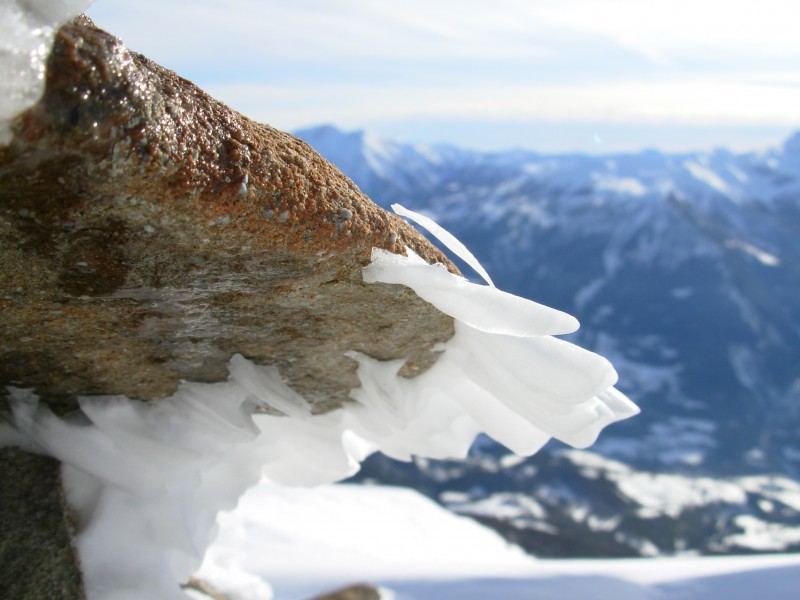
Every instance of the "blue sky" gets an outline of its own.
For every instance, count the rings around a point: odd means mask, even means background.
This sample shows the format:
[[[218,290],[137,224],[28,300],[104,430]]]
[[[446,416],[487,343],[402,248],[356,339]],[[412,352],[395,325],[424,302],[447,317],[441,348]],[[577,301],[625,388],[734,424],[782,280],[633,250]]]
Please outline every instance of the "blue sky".
[[[671,0],[408,0],[401,2],[354,0],[193,0],[96,0],[87,13],[100,25],[123,39],[127,45],[186,77],[248,116],[286,130],[328,122],[346,129],[363,128],[407,141],[444,142],[485,149],[522,147],[548,151],[614,152],[648,147],[675,150],[726,146],[739,149],[761,147],[779,141],[800,126],[800,37],[796,32],[797,0]]]

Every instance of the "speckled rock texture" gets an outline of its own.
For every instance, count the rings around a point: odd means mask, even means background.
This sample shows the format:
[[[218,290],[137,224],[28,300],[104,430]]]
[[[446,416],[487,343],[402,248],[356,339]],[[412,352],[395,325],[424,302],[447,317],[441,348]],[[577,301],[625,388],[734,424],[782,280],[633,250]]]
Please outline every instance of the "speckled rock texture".
[[[54,459],[27,453],[15,448],[0,449],[0,598],[18,600],[64,599],[80,600],[84,594],[76,553],[71,542],[73,533],[69,510],[64,500],[60,480],[60,464]]]
[[[408,245],[429,262],[449,262],[410,226],[376,206],[342,174],[299,139],[244,117],[210,98],[190,82],[125,48],[118,39],[96,28],[88,18],[79,17],[59,30],[48,62],[44,98],[14,121],[12,143],[0,149],[0,420],[6,410],[6,385],[34,389],[44,404],[59,415],[75,410],[79,395],[119,394],[154,402],[173,393],[181,380],[212,382],[226,380],[228,359],[236,352],[256,362],[277,367],[288,384],[307,399],[317,414],[347,403],[350,389],[357,386],[356,364],[343,353],[353,349],[379,359],[409,358],[401,374],[414,377],[435,362],[434,345],[453,336],[453,321],[400,286],[362,284],[361,272],[374,246],[400,252]],[[0,596],[18,599],[84,597],[64,507],[57,461],[12,449],[0,450]]]
[[[381,596],[379,589],[372,585],[368,584],[356,584],[338,590],[313,597],[311,600],[380,600]]]
[[[208,600],[229,600],[229,598],[215,589],[211,584],[204,580],[199,579],[195,577],[190,577],[189,581],[181,586],[184,590],[191,590],[198,593],[200,597],[208,598]]]
[[[77,395],[116,394],[153,401],[173,393],[181,379],[210,382],[226,379],[228,359],[235,353],[278,368],[287,383],[309,400],[315,412],[325,412],[347,401],[349,390],[358,385],[354,362],[343,353],[354,349],[379,359],[409,357],[402,373],[410,377],[429,367],[437,358],[430,348],[453,335],[452,320],[400,286],[363,285],[360,274],[374,246],[400,252],[408,245],[430,262],[449,262],[409,225],[373,204],[353,183],[299,139],[244,117],[211,98],[190,82],[125,48],[118,39],[95,27],[87,17],[79,17],[59,30],[49,59],[44,98],[15,121],[13,142],[0,150],[0,383],[33,389],[58,414],[75,408]]]

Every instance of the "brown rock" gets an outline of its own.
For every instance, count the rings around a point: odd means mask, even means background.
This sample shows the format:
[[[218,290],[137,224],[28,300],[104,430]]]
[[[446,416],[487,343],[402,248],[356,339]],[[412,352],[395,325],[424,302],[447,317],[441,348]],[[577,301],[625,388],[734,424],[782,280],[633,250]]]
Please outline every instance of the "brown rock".
[[[273,128],[252,121],[210,98],[193,84],[124,47],[118,39],[98,29],[83,16],[59,31],[48,64],[45,97],[15,121],[13,142],[0,152],[0,384],[32,388],[59,413],[74,408],[77,394],[121,394],[150,401],[172,394],[180,380],[224,381],[228,359],[237,352],[259,363],[277,366],[286,381],[321,413],[342,404],[357,381],[354,362],[342,354],[354,349],[380,359],[410,357],[403,374],[413,376],[436,360],[431,346],[452,336],[452,320],[400,286],[363,285],[360,274],[374,246],[400,252],[407,244],[428,261],[448,261],[409,225],[373,204],[354,184],[303,142]]]
[[[83,585],[78,567],[78,560],[71,542],[73,535],[72,521],[63,496],[60,479],[60,464],[52,458],[30,454],[14,448],[2,448],[0,452],[0,597],[17,600],[68,599],[78,600],[84,597]]]
[[[380,592],[375,586],[368,584],[355,584],[338,590],[313,597],[311,600],[380,600]]]
[[[183,584],[181,588],[191,590],[198,592],[206,597],[210,600],[228,600],[228,597],[218,591],[207,581],[194,577],[190,577],[187,583]]]

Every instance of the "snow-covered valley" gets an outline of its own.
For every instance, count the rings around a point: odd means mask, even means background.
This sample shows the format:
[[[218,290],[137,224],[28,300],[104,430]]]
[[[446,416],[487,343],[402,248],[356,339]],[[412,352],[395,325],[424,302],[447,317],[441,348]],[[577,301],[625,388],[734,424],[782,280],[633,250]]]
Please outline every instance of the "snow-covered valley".
[[[800,301],[800,245],[800,133],[773,150],[739,155],[726,150],[675,155],[652,151],[614,156],[546,155],[520,151],[480,153],[447,146],[416,146],[325,126],[296,132],[338,166],[380,204],[400,202],[431,216],[467,243],[500,287],[577,315],[584,327],[568,339],[610,358],[620,375],[619,387],[644,408],[641,416],[608,429],[589,454],[565,452],[552,445],[535,457],[518,463],[490,443],[477,445],[468,463],[402,465],[377,456],[367,461],[359,478],[413,487],[459,512],[472,514],[540,556],[589,556],[788,551],[800,548],[800,521],[795,502],[800,460]]]

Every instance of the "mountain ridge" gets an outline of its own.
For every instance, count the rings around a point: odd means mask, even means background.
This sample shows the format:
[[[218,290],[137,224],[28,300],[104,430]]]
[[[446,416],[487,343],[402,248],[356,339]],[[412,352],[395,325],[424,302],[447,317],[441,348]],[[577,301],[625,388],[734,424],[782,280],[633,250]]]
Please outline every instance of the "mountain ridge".
[[[736,153],[726,150],[673,154],[654,151],[609,155],[548,155],[524,151],[482,153],[445,146],[417,146],[382,140],[366,133],[346,134],[330,127],[295,132],[348,174],[363,191],[383,207],[395,202],[429,215],[464,242],[478,258],[500,288],[574,314],[584,325],[568,339],[609,358],[620,374],[619,388],[643,408],[641,416],[607,429],[592,450],[607,461],[621,461],[633,471],[667,482],[662,476],[688,477],[694,482],[710,477],[724,488],[729,479],[769,474],[796,480],[800,472],[800,303],[800,249],[794,240],[800,228],[800,132],[779,146],[763,152]],[[745,533],[742,518],[763,519],[764,527],[800,526],[800,513],[790,506],[770,514],[757,508],[773,501],[765,490],[742,492],[747,499],[732,505],[717,502],[658,517],[662,531],[649,539],[641,522],[611,546],[598,543],[599,532],[579,529],[587,546],[617,553],[692,550],[715,553],[749,548],[720,542]],[[585,480],[586,469],[561,456],[555,444],[529,462],[556,487],[567,485],[579,502],[597,502],[582,495],[594,487]],[[404,480],[436,497],[456,486],[457,478],[432,487],[425,469],[382,465],[378,457],[367,463],[361,477],[396,483]],[[464,477],[491,497],[505,486],[494,470],[502,450],[478,445],[473,453],[495,467],[484,469],[479,458]],[[635,522],[638,509],[612,475],[601,475],[604,485]],[[697,527],[708,534],[680,542],[681,520],[727,525]],[[570,524],[573,500],[551,509],[550,520]],[[523,476],[515,488],[530,500],[535,477]],[[496,528],[515,538],[530,530],[504,522]],[[570,472],[572,485],[558,479]]]
[[[683,404],[712,403],[722,424],[721,395],[744,413],[764,417],[752,404],[771,404],[800,384],[792,366],[800,361],[800,312],[793,302],[793,289],[800,289],[800,255],[793,242],[800,219],[800,134],[793,135],[782,147],[761,153],[735,154],[725,150],[674,155],[654,151],[601,157],[583,155],[551,156],[525,152],[489,153],[385,142],[362,132],[345,134],[329,128],[296,131],[335,164],[360,167],[347,174],[375,201],[385,206],[395,201],[430,214],[467,244],[503,288],[575,314],[585,325],[574,338],[589,348],[610,356],[621,372],[621,384],[632,395],[652,396],[654,377],[667,384],[667,365],[684,372],[672,394],[662,391],[661,396],[683,397]],[[740,447],[733,463],[762,442],[750,435],[750,447]],[[708,379],[724,381],[709,390]],[[721,341],[716,351],[710,339]]]

